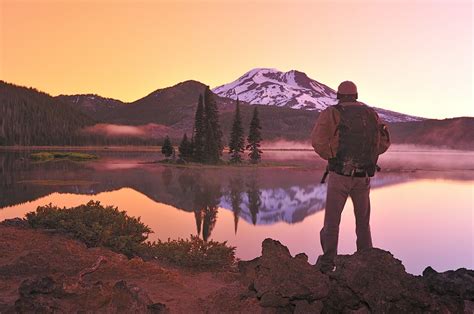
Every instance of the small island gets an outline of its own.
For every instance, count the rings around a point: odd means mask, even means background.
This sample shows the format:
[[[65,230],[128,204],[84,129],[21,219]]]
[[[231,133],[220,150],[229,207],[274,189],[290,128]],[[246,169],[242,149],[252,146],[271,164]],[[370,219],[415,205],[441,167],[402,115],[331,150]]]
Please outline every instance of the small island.
[[[236,101],[233,121],[229,139],[228,148],[229,160],[225,162],[222,158],[224,148],[223,135],[219,121],[219,114],[216,101],[209,87],[206,87],[204,93],[199,95],[192,135],[190,140],[185,132],[178,148],[178,158],[176,158],[176,151],[171,141],[169,136],[166,136],[161,147],[161,153],[166,157],[158,163],[174,165],[181,165],[192,163],[195,165],[217,165],[221,166],[226,165],[255,165],[260,163],[262,152],[260,148],[262,139],[261,130],[262,129],[259,117],[257,105],[255,105],[249,127],[248,137],[245,140],[242,118],[240,112],[240,104],[238,98]],[[242,154],[247,150],[249,159],[248,161],[244,160]]]
[[[99,156],[93,154],[73,152],[40,152],[36,153],[31,153],[30,157],[33,161],[42,162],[54,161],[59,160],[84,161],[96,160]]]

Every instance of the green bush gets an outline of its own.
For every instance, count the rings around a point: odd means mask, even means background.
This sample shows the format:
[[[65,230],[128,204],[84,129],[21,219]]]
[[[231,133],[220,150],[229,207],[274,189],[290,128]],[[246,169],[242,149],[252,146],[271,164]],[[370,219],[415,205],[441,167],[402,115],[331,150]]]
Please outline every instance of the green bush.
[[[61,208],[51,205],[41,206],[37,208],[36,212],[31,212],[26,215],[29,224],[34,228],[38,228],[55,229],[61,232],[67,233],[82,241],[89,247],[104,246],[131,257],[135,255],[140,249],[140,245],[148,238],[148,234],[152,232],[150,228],[142,223],[139,218],[136,218],[127,216],[125,211],[119,211],[118,208],[111,206],[104,207],[98,202],[90,201],[89,203],[75,207],[69,208]]]
[[[154,258],[180,266],[202,269],[209,269],[224,268],[231,265],[235,262],[235,247],[228,246],[226,242],[205,241],[196,236],[191,235],[189,239],[184,239],[161,241],[151,243],[147,243],[143,253],[144,256]]]
[[[191,235],[189,239],[183,239],[152,242],[147,242],[148,235],[153,232],[150,228],[141,222],[139,218],[129,217],[125,211],[119,211],[117,207],[109,206],[104,207],[98,202],[91,201],[86,204],[70,208],[60,208],[51,204],[38,207],[35,212],[31,212],[26,215],[27,220],[32,228],[52,229],[62,233],[66,233],[83,242],[89,247],[103,246],[130,257],[137,256],[149,259],[155,259],[180,266],[201,269],[221,269],[234,264],[235,260],[235,247],[228,246],[226,242],[205,241],[196,236]]]

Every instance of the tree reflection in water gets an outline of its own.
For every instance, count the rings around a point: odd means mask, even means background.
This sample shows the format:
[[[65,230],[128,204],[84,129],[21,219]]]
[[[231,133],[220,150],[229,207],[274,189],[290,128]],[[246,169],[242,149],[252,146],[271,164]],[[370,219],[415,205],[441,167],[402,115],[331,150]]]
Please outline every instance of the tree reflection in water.
[[[257,216],[260,210],[261,204],[262,206],[261,197],[261,192],[258,186],[258,183],[256,178],[252,178],[247,185],[248,206],[251,214],[253,224],[256,225],[257,221]]]
[[[193,209],[196,221],[197,232],[200,236],[202,231],[202,237],[204,241],[208,240],[215,225],[217,218],[218,209],[222,195],[221,190],[221,186],[219,182],[199,176],[194,178],[194,183],[200,183],[193,185]]]
[[[241,175],[230,176],[228,180],[228,190],[223,189],[220,182],[216,178],[208,177],[195,173],[193,174],[182,174],[178,179],[184,197],[192,193],[193,203],[193,210],[195,218],[197,234],[207,241],[210,237],[217,220],[218,209],[223,199],[226,199],[231,205],[234,217],[234,232],[237,233],[238,226],[245,195],[248,201],[248,205],[251,215],[253,224],[257,224],[257,217],[262,204],[261,199],[261,194],[256,177],[250,177],[246,183]]]
[[[133,189],[150,198],[155,202],[170,205],[180,210],[194,213],[197,234],[205,240],[209,239],[216,223],[218,209],[232,211],[234,222],[234,230],[236,234],[241,220],[254,225],[269,225],[281,222],[292,224],[300,222],[311,215],[325,208],[326,185],[318,184],[323,171],[306,169],[287,169],[231,167],[227,168],[181,168],[137,163],[147,157],[133,153],[102,152],[99,161],[87,163],[78,163],[65,161],[49,163],[31,163],[28,158],[29,152],[19,153],[0,153],[0,210],[5,207],[33,201],[54,193],[71,193],[81,195],[95,195],[99,193],[119,190],[125,187]],[[450,176],[458,180],[472,180],[472,176],[463,172],[438,173],[428,172],[404,173],[380,173],[371,182],[372,188],[376,188],[427,177],[433,178]],[[121,205],[118,198],[114,205]]]
[[[229,196],[234,218],[234,231],[237,235],[238,223],[240,217],[241,209],[242,211],[241,205],[243,201],[242,196],[244,184],[242,179],[240,175],[230,178],[229,183]]]

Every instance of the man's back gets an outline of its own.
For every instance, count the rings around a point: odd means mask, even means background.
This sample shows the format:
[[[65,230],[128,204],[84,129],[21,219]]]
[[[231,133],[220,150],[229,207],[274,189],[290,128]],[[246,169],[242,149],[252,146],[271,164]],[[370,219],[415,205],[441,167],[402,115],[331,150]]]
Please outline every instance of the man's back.
[[[387,128],[380,120],[374,109],[361,102],[355,101],[340,103],[334,106],[330,106],[320,113],[311,134],[312,145],[315,151],[323,159],[328,160],[336,158],[340,148],[341,130],[343,134],[342,151],[340,157],[344,158],[345,152],[349,150],[348,155],[357,155],[357,151],[361,149],[360,145],[364,145],[364,149],[368,151],[372,151],[373,156],[377,156],[385,152],[390,145],[390,137]],[[361,133],[360,128],[368,128]]]
[[[355,169],[362,169],[366,170],[369,176],[373,176],[375,172],[378,155],[377,149],[378,135],[378,119],[373,109],[363,104],[355,102],[356,103],[345,103],[334,106],[340,112],[340,120],[337,129],[339,140],[339,144],[336,153],[336,158],[329,161],[330,170],[349,174]]]
[[[334,259],[337,253],[339,226],[342,212],[348,197],[352,199],[356,221],[357,251],[372,248],[372,241],[370,229],[370,179],[375,172],[378,155],[386,151],[390,143],[389,135],[386,127],[381,123],[377,114],[373,109],[356,100],[358,96],[355,84],[348,81],[339,84],[338,93],[339,103],[321,112],[311,134],[313,147],[320,156],[328,161],[329,178],[328,182],[324,225],[320,233],[321,245],[324,253],[319,257],[317,265],[324,272],[332,270],[334,266]]]

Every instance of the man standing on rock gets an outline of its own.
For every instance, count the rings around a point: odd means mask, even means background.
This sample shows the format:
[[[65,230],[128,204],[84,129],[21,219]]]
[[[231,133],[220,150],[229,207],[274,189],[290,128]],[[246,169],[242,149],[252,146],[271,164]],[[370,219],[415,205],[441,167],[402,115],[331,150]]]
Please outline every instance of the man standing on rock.
[[[339,85],[337,93],[338,104],[329,107],[320,113],[312,132],[312,145],[321,158],[328,160],[328,167],[322,182],[323,184],[326,176],[329,171],[324,225],[320,233],[320,237],[323,253],[319,258],[316,265],[323,272],[333,271],[334,267],[334,259],[337,254],[339,228],[342,212],[349,195],[352,199],[356,223],[357,251],[372,248],[372,242],[370,228],[370,178],[376,173],[378,156],[386,151],[390,145],[390,140],[387,126],[381,123],[375,110],[362,103],[357,101],[358,94],[356,85],[350,81],[344,81]]]

